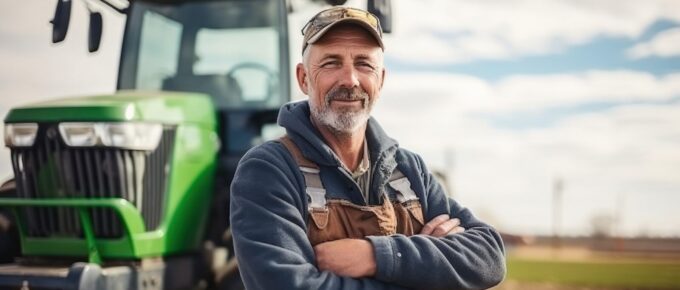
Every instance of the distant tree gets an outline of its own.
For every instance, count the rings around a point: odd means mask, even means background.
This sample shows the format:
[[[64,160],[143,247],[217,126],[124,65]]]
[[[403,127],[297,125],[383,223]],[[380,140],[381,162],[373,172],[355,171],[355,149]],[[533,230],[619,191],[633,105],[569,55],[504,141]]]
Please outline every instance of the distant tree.
[[[599,213],[593,216],[592,216],[590,220],[592,228],[592,236],[596,238],[603,238],[612,236],[613,231],[616,220],[611,214],[607,213]]]

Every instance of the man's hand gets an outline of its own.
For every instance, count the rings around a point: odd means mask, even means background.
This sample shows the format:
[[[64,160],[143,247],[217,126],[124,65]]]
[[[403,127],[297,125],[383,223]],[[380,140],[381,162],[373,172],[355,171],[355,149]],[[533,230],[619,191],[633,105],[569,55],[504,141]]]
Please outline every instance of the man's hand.
[[[456,218],[451,219],[448,214],[443,214],[434,218],[425,225],[421,230],[420,234],[429,235],[436,237],[443,237],[449,234],[462,233],[465,229],[462,227],[460,227],[460,219]]]
[[[376,263],[372,245],[369,241],[362,239],[342,239],[319,244],[314,247],[318,269],[332,272],[337,275],[342,276],[355,278],[368,277],[375,275],[376,269]]]

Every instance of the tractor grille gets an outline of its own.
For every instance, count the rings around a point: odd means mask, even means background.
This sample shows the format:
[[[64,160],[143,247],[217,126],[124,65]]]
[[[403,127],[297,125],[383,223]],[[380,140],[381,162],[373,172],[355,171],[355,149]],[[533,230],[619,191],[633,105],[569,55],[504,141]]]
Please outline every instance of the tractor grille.
[[[35,143],[32,147],[22,148],[11,148],[11,157],[17,185],[17,194],[21,198],[124,198],[141,210],[147,231],[156,229],[160,223],[162,215],[169,171],[169,160],[173,147],[175,132],[174,127],[165,127],[159,145],[154,151],[144,151],[105,147],[68,147],[60,137],[57,124],[40,124]],[[25,221],[28,236],[35,237],[63,236],[82,237],[83,234],[77,210],[73,208],[49,207],[32,207],[21,210],[22,220]],[[120,219],[114,210],[106,208],[91,208],[90,213],[96,238],[122,238],[123,230]]]

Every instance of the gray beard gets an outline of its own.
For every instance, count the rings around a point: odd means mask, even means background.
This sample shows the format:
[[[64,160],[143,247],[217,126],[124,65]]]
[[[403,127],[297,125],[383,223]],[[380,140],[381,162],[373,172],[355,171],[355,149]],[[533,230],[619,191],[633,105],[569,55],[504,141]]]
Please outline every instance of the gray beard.
[[[350,134],[356,132],[364,125],[365,125],[370,116],[369,112],[367,110],[363,109],[359,111],[349,111],[337,112],[327,107],[320,109],[315,107],[311,110],[312,116],[318,123],[327,127],[336,134]]]
[[[348,135],[356,132],[366,124],[369,118],[373,103],[369,99],[367,93],[359,88],[352,90],[344,88],[339,88],[331,91],[324,97],[324,104],[320,104],[316,106],[310,106],[311,117],[319,124],[325,126],[335,134],[342,135]],[[358,110],[346,109],[333,110],[330,106],[330,102],[335,99],[363,99],[363,104],[362,108]]]

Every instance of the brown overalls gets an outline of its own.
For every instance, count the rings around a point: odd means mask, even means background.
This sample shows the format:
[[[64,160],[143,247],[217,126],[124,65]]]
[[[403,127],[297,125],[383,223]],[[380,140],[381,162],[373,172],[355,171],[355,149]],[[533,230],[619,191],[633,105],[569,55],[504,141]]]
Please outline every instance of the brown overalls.
[[[424,224],[422,208],[417,196],[410,187],[409,180],[396,168],[389,180],[389,184],[397,193],[397,201],[391,201],[385,192],[382,205],[372,206],[363,206],[354,204],[347,200],[337,199],[326,200],[324,188],[320,178],[318,165],[305,158],[298,147],[286,135],[278,140],[285,146],[295,159],[305,179],[307,196],[309,201],[309,214],[310,220],[307,227],[307,233],[312,246],[329,241],[347,238],[362,238],[372,235],[382,235],[403,234],[409,236],[420,232]]]

